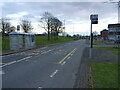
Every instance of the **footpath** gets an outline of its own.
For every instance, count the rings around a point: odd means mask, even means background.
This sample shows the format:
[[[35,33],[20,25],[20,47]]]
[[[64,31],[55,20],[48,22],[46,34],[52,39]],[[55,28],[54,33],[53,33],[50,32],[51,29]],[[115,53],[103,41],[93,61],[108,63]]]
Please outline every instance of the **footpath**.
[[[90,48],[88,47],[86,47],[83,52],[83,56],[82,54],[80,65],[78,71],[76,75],[77,75],[76,81],[74,85],[74,88],[93,88],[93,83],[91,79],[91,71],[92,71],[88,64],[93,63],[104,63],[109,62],[114,63],[118,63],[118,56],[112,53],[111,51],[107,50],[100,49],[94,48],[92,48],[92,58],[89,58],[89,52]],[[102,44],[100,45],[94,45],[94,47],[98,47],[102,46],[101,47],[105,45]],[[107,47],[107,45],[104,46]],[[111,44],[110,47],[112,47]],[[109,48],[109,45],[108,46]],[[103,68],[104,70],[104,67]]]

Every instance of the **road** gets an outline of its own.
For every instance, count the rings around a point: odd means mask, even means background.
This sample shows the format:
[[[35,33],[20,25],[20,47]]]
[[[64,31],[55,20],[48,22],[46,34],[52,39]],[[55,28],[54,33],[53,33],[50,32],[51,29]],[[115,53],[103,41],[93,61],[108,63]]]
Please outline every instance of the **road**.
[[[2,67],[2,84],[3,88],[73,88],[76,78],[76,73],[78,72],[78,68],[80,64],[81,58],[83,51],[86,46],[85,44],[85,40],[76,40],[78,41],[67,42],[69,43],[60,44],[44,47],[37,49],[29,51],[23,52],[5,56],[2,57],[2,62],[0,67]]]

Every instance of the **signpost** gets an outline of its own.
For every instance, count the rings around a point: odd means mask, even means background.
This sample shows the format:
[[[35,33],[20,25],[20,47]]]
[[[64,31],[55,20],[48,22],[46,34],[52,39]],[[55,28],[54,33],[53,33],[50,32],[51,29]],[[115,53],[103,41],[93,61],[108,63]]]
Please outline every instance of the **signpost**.
[[[21,30],[20,29],[20,25],[17,25],[17,31]]]
[[[93,41],[93,37],[92,28],[92,24],[98,24],[98,14],[96,14],[92,15],[94,14],[90,15],[91,24],[90,37],[90,57],[89,55],[90,59],[92,57],[92,53]]]

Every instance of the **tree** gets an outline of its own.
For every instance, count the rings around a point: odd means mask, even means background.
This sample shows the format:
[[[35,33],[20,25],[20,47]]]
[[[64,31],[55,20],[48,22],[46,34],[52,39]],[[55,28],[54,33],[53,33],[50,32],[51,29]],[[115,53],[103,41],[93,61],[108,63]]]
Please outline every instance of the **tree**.
[[[95,30],[93,33],[93,36],[97,36],[98,34],[97,30],[96,32]]]
[[[11,26],[8,31],[8,33],[12,32],[16,32],[15,31],[16,28],[13,26]]]
[[[10,31],[11,25],[9,21],[9,19],[3,18],[1,18],[1,26],[2,34],[4,37],[5,33],[9,33]]]
[[[22,22],[20,24],[25,33],[29,33],[32,29],[32,26],[31,21],[28,20],[28,19],[24,19],[20,21]]]
[[[53,35],[58,37],[58,33],[61,32],[62,32],[62,28],[60,27],[62,27],[62,23],[58,18],[54,17],[51,13],[47,12],[44,12],[42,18],[40,19],[41,27],[43,28],[47,31],[48,35],[48,40],[50,40],[50,33],[52,37],[52,35]],[[39,25],[40,25],[40,24],[39,23]]]
[[[52,20],[51,25],[51,29],[52,31],[50,32],[54,32],[58,40],[58,35],[61,31],[62,33],[62,23],[59,19],[54,17]]]
[[[38,25],[42,25],[40,26],[45,29],[46,32],[47,30],[48,36],[48,40],[50,40],[50,34],[51,24],[52,20],[54,17],[51,13],[47,12],[44,12],[42,18],[40,19],[40,23],[43,23]]]

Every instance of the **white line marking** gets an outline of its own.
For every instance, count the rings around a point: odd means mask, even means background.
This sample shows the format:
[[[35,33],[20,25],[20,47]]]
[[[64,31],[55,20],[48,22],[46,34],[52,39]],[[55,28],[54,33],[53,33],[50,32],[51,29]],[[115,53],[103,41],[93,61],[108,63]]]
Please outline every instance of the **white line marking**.
[[[72,53],[71,56],[73,55]]]
[[[66,58],[69,59],[70,59],[70,57]]]
[[[16,63],[16,61],[14,61],[9,63],[6,65],[10,65]]]
[[[66,62],[64,61],[61,65],[63,66]]]
[[[30,57],[26,57],[22,59],[15,61],[18,62],[31,58],[33,56],[28,56]]]
[[[5,64],[1,66],[0,67],[4,67],[15,63],[18,62],[31,58],[33,56],[30,56],[26,57],[22,59],[18,60]]]
[[[42,89],[44,87],[39,87],[37,88]]]
[[[55,70],[50,76],[51,77],[53,77],[58,71],[59,70]]]

